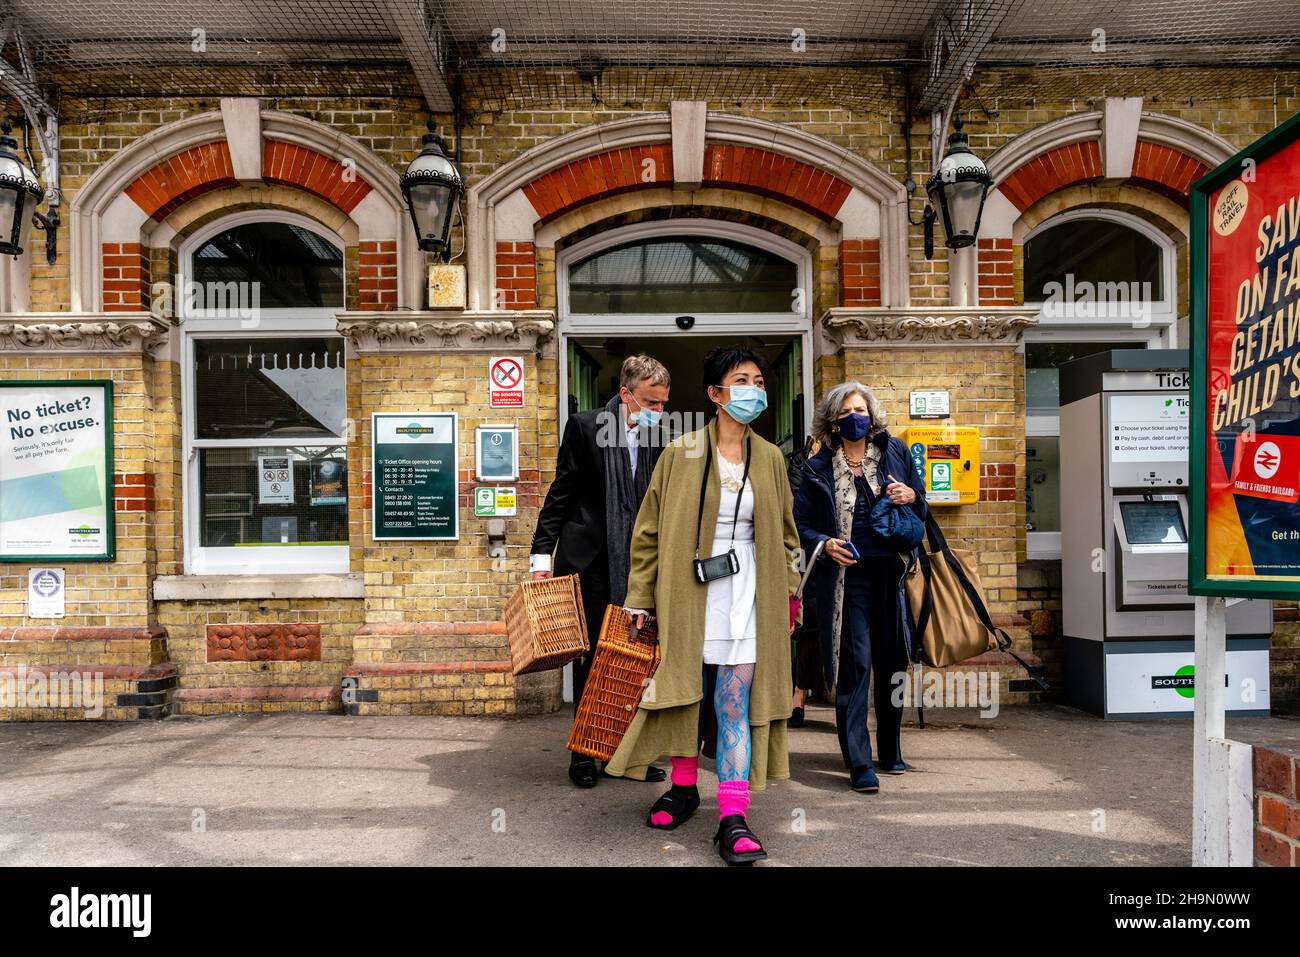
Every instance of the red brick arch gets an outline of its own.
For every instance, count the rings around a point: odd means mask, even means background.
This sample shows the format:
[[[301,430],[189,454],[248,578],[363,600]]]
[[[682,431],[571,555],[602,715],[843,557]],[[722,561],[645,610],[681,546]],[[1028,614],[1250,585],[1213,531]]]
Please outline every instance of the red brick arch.
[[[160,222],[172,212],[196,197],[212,190],[237,186],[227,142],[219,141],[190,148],[161,161],[143,173],[127,186],[125,192],[152,220]],[[267,139],[263,154],[263,182],[292,186],[313,194],[349,214],[371,190],[372,186],[337,160],[303,146]]]
[[[998,190],[1022,212],[1047,195],[1070,186],[1102,178],[1104,170],[1098,140],[1090,140],[1055,148],[1039,155],[1021,165],[998,185]],[[1194,157],[1177,149],[1145,140],[1139,140],[1136,147],[1131,175],[1125,182],[1158,192],[1185,204],[1192,183],[1210,168]]]
[[[522,189],[542,221],[548,221],[585,203],[608,196],[637,189],[672,186],[674,176],[670,143],[632,146],[584,157],[535,178]],[[717,143],[706,146],[702,185],[732,188],[774,197],[829,222],[833,220],[853,187],[848,182],[809,164],[761,148]]]

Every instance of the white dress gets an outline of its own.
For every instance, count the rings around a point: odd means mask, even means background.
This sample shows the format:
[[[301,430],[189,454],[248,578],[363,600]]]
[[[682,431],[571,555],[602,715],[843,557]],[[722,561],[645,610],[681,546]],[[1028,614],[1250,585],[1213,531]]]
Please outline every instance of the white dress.
[[[705,664],[739,664],[756,662],[756,566],[753,518],[754,507],[752,482],[745,481],[732,545],[732,518],[744,470],[743,464],[732,464],[718,454],[716,458],[722,490],[712,555],[725,554],[728,549],[734,547],[739,564],[738,573],[708,582],[703,658]]]

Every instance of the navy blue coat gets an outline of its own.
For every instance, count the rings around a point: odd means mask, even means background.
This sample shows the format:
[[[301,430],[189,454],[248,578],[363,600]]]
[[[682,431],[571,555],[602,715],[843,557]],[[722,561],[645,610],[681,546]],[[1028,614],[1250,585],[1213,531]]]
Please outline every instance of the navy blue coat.
[[[833,448],[826,442],[817,454],[803,463],[803,475],[794,500],[793,513],[805,555],[811,555],[819,542],[828,538],[839,538],[834,492]],[[838,565],[822,551],[808,585],[818,594],[816,617],[822,645],[822,659],[829,688],[833,677],[830,673],[835,590]],[[901,440],[891,437],[887,430],[881,430],[870,440],[882,449],[880,472],[882,488],[889,482],[886,476],[891,474],[914,489],[918,495],[912,507],[923,521],[928,509],[925,498],[925,488],[907,448]],[[901,585],[897,599],[902,625],[905,650],[909,659],[915,660],[910,617]]]

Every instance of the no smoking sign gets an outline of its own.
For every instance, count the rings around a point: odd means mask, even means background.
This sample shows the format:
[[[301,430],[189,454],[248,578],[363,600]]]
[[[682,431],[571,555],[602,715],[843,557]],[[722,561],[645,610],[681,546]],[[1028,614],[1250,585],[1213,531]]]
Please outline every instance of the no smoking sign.
[[[489,364],[489,407],[494,408],[514,408],[523,406],[524,388],[524,366],[522,357],[491,357]]]

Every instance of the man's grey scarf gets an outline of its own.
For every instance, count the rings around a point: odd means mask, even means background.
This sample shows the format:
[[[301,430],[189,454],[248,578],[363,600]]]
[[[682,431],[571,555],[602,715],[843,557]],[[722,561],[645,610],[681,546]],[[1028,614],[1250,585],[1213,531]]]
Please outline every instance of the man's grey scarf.
[[[605,502],[610,599],[611,604],[622,605],[626,595],[630,564],[630,546],[633,527],[639,508],[648,488],[659,444],[650,430],[641,427],[636,472],[633,476],[627,442],[625,413],[619,395],[615,394],[605,406],[601,415],[597,433],[601,446],[605,479]]]

